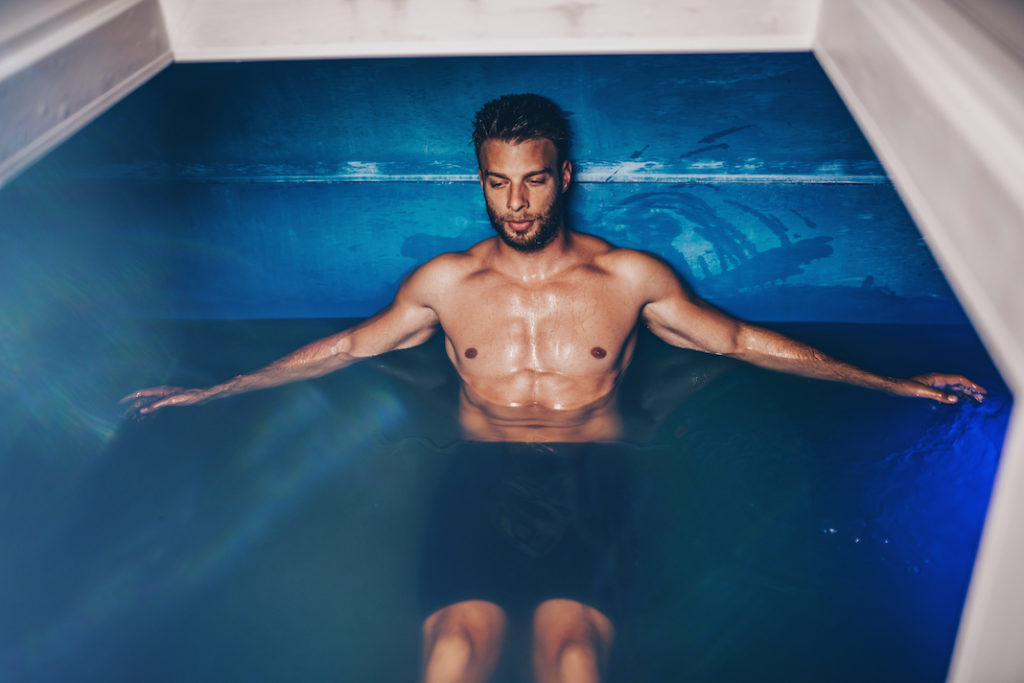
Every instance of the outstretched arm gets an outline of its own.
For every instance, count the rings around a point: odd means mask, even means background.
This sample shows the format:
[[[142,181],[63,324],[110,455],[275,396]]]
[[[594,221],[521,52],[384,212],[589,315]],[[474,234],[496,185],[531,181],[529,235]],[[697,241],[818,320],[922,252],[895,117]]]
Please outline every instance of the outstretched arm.
[[[880,375],[836,359],[810,346],[775,332],[737,320],[715,309],[688,292],[668,266],[648,256],[639,266],[646,276],[647,302],[641,315],[654,334],[673,345],[737,358],[765,368],[812,378],[841,382],[884,391],[897,395],[921,397],[954,404],[961,394],[980,401],[985,397],[985,389],[961,375],[932,373],[906,378],[896,378]]]
[[[129,405],[125,415],[133,417],[144,415],[169,406],[198,404],[233,395],[326,375],[362,359],[390,351],[418,345],[431,337],[438,325],[438,318],[430,303],[435,278],[423,273],[429,264],[406,278],[392,303],[373,317],[352,328],[313,342],[252,373],[239,375],[225,382],[206,388],[154,387],[133,392],[120,401]]]

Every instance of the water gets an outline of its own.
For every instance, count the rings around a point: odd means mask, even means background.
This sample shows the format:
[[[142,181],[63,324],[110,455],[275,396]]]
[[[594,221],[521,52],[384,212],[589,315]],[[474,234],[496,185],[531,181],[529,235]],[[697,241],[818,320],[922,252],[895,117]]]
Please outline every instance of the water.
[[[415,680],[419,665],[420,623],[417,575],[437,483],[452,463],[457,381],[436,338],[425,346],[366,362],[326,378],[160,414],[147,421],[123,424],[88,464],[67,475],[68,454],[85,447],[41,433],[21,436],[19,455],[4,462],[6,480],[21,484],[4,497],[0,536],[7,551],[1,562],[0,681]],[[620,620],[610,680],[943,681],[1010,408],[1010,397],[969,328],[805,324],[780,329],[876,371],[904,375],[933,370],[963,372],[993,390],[987,403],[947,406],[766,372],[713,357],[671,349],[645,334],[622,388],[630,445],[621,455],[629,474],[635,544],[628,612]],[[338,321],[260,321],[152,324],[163,358],[122,390],[163,381],[204,385],[262,365],[304,342],[343,327]],[[515,680],[513,660],[499,680]]]

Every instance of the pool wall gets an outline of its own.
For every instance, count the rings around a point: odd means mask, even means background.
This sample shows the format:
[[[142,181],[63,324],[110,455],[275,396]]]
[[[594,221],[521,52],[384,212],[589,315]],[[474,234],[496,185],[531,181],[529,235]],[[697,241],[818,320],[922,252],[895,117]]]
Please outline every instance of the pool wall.
[[[486,100],[510,92],[535,91],[549,95],[571,113],[578,181],[570,199],[571,225],[624,246],[652,250],[668,260],[700,295],[741,317],[758,320],[966,325],[966,319],[883,170],[811,54],[778,54],[412,59],[177,65],[165,71],[13,183],[0,196],[11,236],[19,235],[10,266],[47,259],[56,234],[64,245],[92,241],[110,294],[121,292],[135,316],[170,319],[320,318],[368,316],[385,305],[409,270],[441,252],[463,249],[493,234],[483,210],[470,135],[472,114]],[[40,244],[32,259],[24,258],[34,239]]]

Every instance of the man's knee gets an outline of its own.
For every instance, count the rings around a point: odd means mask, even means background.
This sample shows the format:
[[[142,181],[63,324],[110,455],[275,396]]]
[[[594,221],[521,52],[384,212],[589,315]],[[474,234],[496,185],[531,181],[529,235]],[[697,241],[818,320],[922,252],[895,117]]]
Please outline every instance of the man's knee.
[[[424,645],[424,677],[428,680],[476,680],[480,674],[484,676],[497,662],[505,630],[506,618],[503,610],[492,603],[481,601],[467,601],[443,608],[426,619],[423,626]]]
[[[442,608],[427,618],[424,623],[424,638],[437,638],[445,635],[458,634],[468,635],[471,639],[477,637],[486,639],[501,636],[504,632],[506,619],[504,611],[495,603],[474,600],[461,602]]]
[[[534,611],[534,644],[538,655],[547,660],[577,660],[589,658],[601,663],[605,660],[613,642],[615,633],[614,627],[610,620],[598,610],[573,600],[556,599],[544,602]]]

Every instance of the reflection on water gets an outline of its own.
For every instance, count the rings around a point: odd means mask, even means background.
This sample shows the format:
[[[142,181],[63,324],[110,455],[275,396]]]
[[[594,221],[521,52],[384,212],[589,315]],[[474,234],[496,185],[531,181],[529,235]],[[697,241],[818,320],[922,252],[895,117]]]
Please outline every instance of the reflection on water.
[[[325,379],[159,414],[151,420],[123,425],[91,468],[81,470],[69,499],[38,497],[60,464],[52,435],[25,441],[21,462],[33,462],[34,484],[6,495],[0,541],[17,550],[0,560],[0,681],[414,680],[418,670],[422,611],[455,595],[470,579],[445,566],[467,547],[503,539],[515,554],[486,569],[486,589],[519,607],[557,591],[604,600],[619,629],[610,680],[941,681],[945,673],[1011,401],[968,329],[805,326],[786,330],[844,358],[896,375],[943,368],[966,373],[993,390],[987,403],[946,406],[768,373],[715,358],[673,350],[643,335],[622,391],[630,444],[544,454],[489,443],[482,452],[458,443],[456,381],[438,341],[353,367]],[[133,377],[123,392],[155,380],[229,377],[340,327],[335,321],[180,324],[168,329],[169,377]],[[555,585],[531,569],[537,557],[560,567]],[[511,655],[499,680],[517,680]],[[450,519],[465,519],[468,525],[447,536]],[[561,547],[572,547],[572,563],[558,564]],[[941,350],[919,342],[941,338]]]

